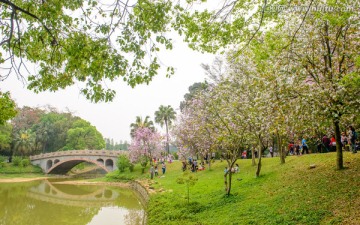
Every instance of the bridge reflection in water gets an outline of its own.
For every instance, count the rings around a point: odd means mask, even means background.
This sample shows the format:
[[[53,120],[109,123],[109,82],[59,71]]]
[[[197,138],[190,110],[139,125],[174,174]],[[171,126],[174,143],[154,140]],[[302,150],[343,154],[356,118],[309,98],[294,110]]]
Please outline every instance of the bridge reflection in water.
[[[30,188],[28,194],[31,198],[52,203],[75,206],[85,207],[90,205],[95,206],[113,206],[115,205],[114,201],[119,197],[119,193],[113,190],[106,188],[106,186],[97,186],[71,185],[71,190],[68,190],[69,185],[52,183],[47,180],[43,180],[45,181],[41,183],[38,186]]]
[[[51,207],[57,205],[61,208],[69,208],[73,207],[87,209],[96,209],[96,212],[88,225],[99,224],[145,224],[145,212],[140,201],[131,190],[122,190],[116,187],[100,185],[77,185],[58,182],[52,182],[48,180],[44,180],[35,186],[32,186],[27,192],[26,196],[37,201],[43,202]]]

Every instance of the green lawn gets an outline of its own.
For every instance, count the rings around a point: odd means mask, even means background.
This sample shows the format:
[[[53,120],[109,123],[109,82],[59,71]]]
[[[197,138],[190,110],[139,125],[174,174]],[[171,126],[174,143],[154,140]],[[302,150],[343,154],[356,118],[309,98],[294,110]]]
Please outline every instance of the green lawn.
[[[232,196],[225,196],[223,180],[223,170],[226,163],[218,161],[212,164],[212,171],[207,170],[196,173],[199,181],[190,190],[190,204],[187,203],[186,185],[176,184],[176,179],[182,175],[180,162],[175,162],[167,165],[167,171],[164,178],[156,178],[151,185],[157,193],[152,195],[148,208],[148,224],[273,224],[360,224],[360,154],[353,154],[346,152],[344,156],[344,163],[347,169],[340,171],[335,171],[335,153],[306,155],[298,157],[294,156],[287,157],[285,165],[279,165],[279,158],[263,158],[263,166],[260,178],[255,178],[255,167],[251,166],[251,160],[237,160],[240,167],[240,173],[233,175]],[[315,164],[317,168],[309,169],[310,164]]]
[[[19,166],[13,166],[13,164],[11,163],[5,163],[1,166],[0,167],[0,178],[12,178],[19,177],[23,178],[34,177],[39,177],[44,176],[42,171],[40,167],[35,166],[31,165],[25,167]]]

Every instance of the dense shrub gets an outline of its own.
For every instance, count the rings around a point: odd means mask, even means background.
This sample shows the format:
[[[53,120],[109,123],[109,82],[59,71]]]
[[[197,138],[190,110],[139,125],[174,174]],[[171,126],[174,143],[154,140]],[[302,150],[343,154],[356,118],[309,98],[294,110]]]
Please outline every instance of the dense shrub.
[[[21,160],[20,164],[22,167],[26,167],[30,165],[30,160],[27,158]]]
[[[6,162],[7,158],[4,156],[0,155],[0,163],[5,162]]]
[[[119,170],[120,173],[124,172],[126,168],[130,167],[130,163],[131,164],[129,159],[127,155],[120,155],[117,162],[117,166]]]
[[[18,156],[14,156],[12,160],[13,165],[16,166],[20,166],[21,164],[22,158]]]
[[[135,165],[131,163],[130,162],[129,167],[130,172],[133,172],[134,170]]]
[[[5,156],[1,156],[0,154],[0,167],[4,167],[6,162],[6,157]]]

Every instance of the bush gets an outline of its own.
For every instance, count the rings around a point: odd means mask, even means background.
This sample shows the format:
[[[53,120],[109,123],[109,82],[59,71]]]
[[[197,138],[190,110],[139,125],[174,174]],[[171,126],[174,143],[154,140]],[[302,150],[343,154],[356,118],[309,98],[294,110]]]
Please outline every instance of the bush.
[[[20,166],[21,164],[22,158],[18,156],[14,156],[12,160],[13,165],[16,166]]]
[[[124,172],[127,167],[130,167],[130,163],[131,164],[129,159],[128,156],[124,155],[120,155],[118,159],[117,166],[119,170],[119,172],[122,172],[120,173]]]
[[[27,158],[21,160],[20,164],[22,167],[26,167],[30,165],[30,160]]]
[[[5,165],[5,163],[7,159],[5,156],[1,155],[0,156],[0,167],[4,167]]]
[[[130,162],[129,168],[130,172],[133,172],[134,170],[135,165],[131,163]]]
[[[5,163],[7,159],[5,156],[0,155],[0,163]]]
[[[124,173],[125,174],[113,173],[108,173],[106,176],[106,180],[109,181],[126,181],[135,180],[136,176]]]

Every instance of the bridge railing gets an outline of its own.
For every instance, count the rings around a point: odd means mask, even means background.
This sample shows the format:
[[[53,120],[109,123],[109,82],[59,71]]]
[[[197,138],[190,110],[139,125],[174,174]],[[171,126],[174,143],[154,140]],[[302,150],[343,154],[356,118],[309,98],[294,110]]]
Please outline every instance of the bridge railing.
[[[128,154],[128,152],[127,151],[119,150],[69,150],[67,151],[60,151],[48,153],[43,153],[38,155],[30,156],[30,160],[34,160],[38,159],[49,158],[59,156],[71,156],[82,155],[95,156],[99,156],[116,157],[123,154]]]

